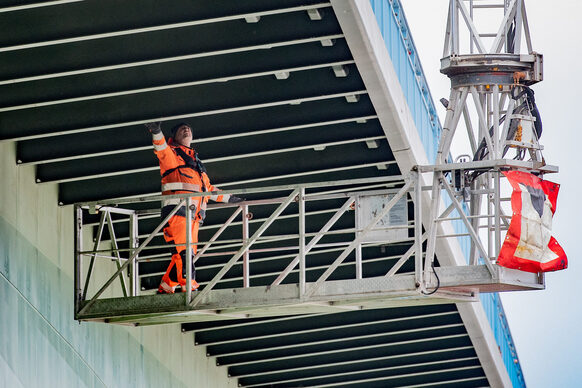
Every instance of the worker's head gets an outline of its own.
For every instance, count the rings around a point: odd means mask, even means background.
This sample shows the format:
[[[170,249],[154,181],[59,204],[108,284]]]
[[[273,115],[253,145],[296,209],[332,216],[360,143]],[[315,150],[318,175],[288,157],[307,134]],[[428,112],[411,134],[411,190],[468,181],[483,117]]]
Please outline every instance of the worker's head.
[[[191,127],[188,123],[182,122],[173,127],[171,130],[171,134],[173,139],[173,142],[184,146],[190,146],[193,138],[193,135]]]

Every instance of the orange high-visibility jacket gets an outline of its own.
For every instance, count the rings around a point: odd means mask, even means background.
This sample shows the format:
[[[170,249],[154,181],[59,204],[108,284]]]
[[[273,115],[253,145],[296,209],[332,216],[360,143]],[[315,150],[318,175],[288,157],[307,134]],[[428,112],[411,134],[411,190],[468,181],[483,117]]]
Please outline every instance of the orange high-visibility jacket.
[[[182,194],[196,192],[218,191],[219,189],[211,184],[205,169],[197,154],[192,148],[172,143],[172,139],[167,143],[162,132],[158,134],[153,134],[153,139],[154,151],[159,160],[161,177],[161,187],[162,195]],[[206,206],[209,199],[218,202],[228,202],[231,195],[227,194],[193,198],[196,209],[193,213],[194,218],[197,214],[199,219],[203,220],[205,216]],[[162,208],[169,206],[174,206],[179,203],[179,199],[170,199],[162,201]],[[176,214],[185,216],[185,212],[182,209]]]

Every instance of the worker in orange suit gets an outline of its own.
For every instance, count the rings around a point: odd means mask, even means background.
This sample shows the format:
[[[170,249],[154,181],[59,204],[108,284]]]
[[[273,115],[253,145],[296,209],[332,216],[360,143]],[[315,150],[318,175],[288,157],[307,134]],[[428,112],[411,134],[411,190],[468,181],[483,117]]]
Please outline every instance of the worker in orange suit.
[[[173,127],[171,131],[172,136],[166,141],[161,129],[161,122],[145,124],[152,135],[154,151],[159,161],[161,177],[161,187],[162,195],[169,195],[215,191],[219,190],[211,184],[205,168],[194,149],[190,147],[193,139],[191,126],[186,123],[181,123]],[[184,204],[173,217],[169,219],[163,230],[165,241],[173,245],[171,262],[162,278],[158,293],[174,293],[176,288],[180,286],[182,291],[187,291],[186,284],[187,280],[185,259],[186,255],[186,208]],[[193,258],[197,251],[198,230],[204,219],[208,199],[218,202],[233,203],[243,200],[233,195],[224,194],[204,197],[193,197],[191,202],[195,207],[192,213],[192,236]],[[173,210],[181,199],[162,200],[161,218],[163,219]],[[195,279],[194,265],[191,266],[193,270],[191,287],[194,291],[199,286]]]

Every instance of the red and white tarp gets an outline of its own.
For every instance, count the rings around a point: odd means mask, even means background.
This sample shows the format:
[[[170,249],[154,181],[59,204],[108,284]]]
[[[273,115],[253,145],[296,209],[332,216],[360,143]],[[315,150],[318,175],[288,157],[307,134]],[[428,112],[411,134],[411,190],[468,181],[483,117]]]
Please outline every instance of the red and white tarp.
[[[544,272],[560,270],[567,268],[567,258],[565,252],[551,234],[552,218],[556,210],[557,197],[559,189],[559,184],[541,179],[529,173],[518,171],[503,172],[513,189],[511,200],[513,216],[498,258],[498,264],[504,267],[530,272]]]

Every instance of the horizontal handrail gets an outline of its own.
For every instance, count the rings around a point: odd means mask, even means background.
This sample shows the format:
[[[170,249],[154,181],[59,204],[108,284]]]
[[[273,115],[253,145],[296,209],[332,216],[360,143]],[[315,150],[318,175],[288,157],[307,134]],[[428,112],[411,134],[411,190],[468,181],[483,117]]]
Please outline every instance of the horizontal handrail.
[[[121,204],[132,203],[139,203],[175,199],[205,197],[216,195],[231,194],[254,194],[281,191],[287,191],[302,187],[306,189],[323,188],[328,187],[369,183],[380,183],[399,182],[404,183],[405,177],[402,175],[388,176],[341,180],[309,183],[261,187],[259,188],[247,188],[233,189],[195,193],[167,195],[141,196],[139,197],[121,197],[109,199],[101,201],[89,201],[76,203],[76,205],[85,208],[108,206],[116,207]],[[235,207],[239,204],[229,204],[230,207]]]

